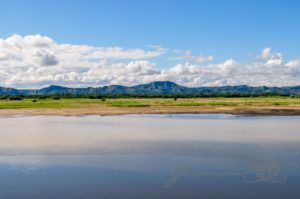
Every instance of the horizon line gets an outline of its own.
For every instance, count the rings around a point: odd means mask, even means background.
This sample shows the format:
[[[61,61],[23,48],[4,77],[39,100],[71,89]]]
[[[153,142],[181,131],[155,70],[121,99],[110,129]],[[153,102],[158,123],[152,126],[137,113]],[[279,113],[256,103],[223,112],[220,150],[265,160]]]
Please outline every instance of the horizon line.
[[[38,88],[23,88],[11,87],[1,86],[0,84],[0,88],[10,89],[21,90],[39,90],[52,87],[57,87],[75,89],[79,89],[96,88],[100,88],[114,86],[119,86],[128,87],[128,88],[137,86],[150,84],[155,83],[160,83],[158,82],[164,83],[168,82],[176,85],[179,86],[187,88],[212,88],[231,87],[239,87],[243,86],[255,88],[261,87],[274,88],[281,88],[296,87],[300,86],[300,85],[282,86],[268,86],[264,85],[258,86],[253,86],[245,84],[235,85],[228,85],[210,86],[198,86],[194,87],[186,86],[179,84],[173,81],[166,80],[164,81],[152,81],[147,83],[143,83],[131,85],[113,84],[106,85],[94,87],[92,86],[81,87],[77,87],[65,86],[57,84],[50,84],[47,86],[42,87]]]

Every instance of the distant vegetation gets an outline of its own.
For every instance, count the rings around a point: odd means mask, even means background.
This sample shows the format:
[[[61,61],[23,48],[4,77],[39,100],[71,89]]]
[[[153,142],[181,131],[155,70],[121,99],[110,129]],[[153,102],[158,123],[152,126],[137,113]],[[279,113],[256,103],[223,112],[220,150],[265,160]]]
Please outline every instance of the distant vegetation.
[[[56,98],[48,97],[38,98],[41,96],[34,96],[36,98],[32,98],[33,96],[26,96],[21,101],[20,98],[7,98],[0,100],[0,109],[7,109],[30,108],[100,108],[105,106],[110,107],[117,107],[121,108],[126,107],[154,107],[191,106],[216,107],[240,107],[244,108],[251,107],[274,107],[278,106],[291,107],[300,107],[300,98],[288,97],[280,96],[258,97],[213,97],[191,98],[176,98],[177,100],[171,97],[167,98],[99,98],[95,98],[91,99],[87,98],[76,98],[69,96],[68,98],[62,97]]]
[[[150,98],[148,99],[154,98],[158,98],[173,99],[175,102],[177,99],[200,98],[246,98],[269,97],[281,97],[296,98],[300,98],[300,95],[280,94],[239,94],[225,93],[220,94],[93,94],[95,95],[87,94],[52,94],[30,95],[0,95],[0,100],[10,100],[15,101],[13,100],[34,99],[51,99],[55,100],[66,99],[92,99],[105,101],[107,99],[131,99],[138,98],[136,99]]]
[[[95,88],[70,88],[55,86],[51,86],[46,88],[35,90],[20,90],[9,88],[0,88],[0,109],[35,108],[80,108],[84,107],[93,108],[101,107],[105,106],[110,107],[151,107],[174,106],[192,106],[215,107],[242,107],[244,108],[256,106],[260,107],[267,106],[289,106],[291,107],[300,106],[300,87],[285,87],[281,88],[273,87],[251,87],[247,86],[223,87],[211,87],[189,88],[178,85],[172,82],[154,82],[147,84],[139,85],[131,87],[119,86],[111,86]]]

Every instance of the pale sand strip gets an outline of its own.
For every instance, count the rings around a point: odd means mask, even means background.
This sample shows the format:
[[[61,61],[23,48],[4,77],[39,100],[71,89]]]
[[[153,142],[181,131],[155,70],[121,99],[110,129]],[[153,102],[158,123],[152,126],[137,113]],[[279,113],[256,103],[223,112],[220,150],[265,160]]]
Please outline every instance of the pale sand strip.
[[[103,106],[97,105],[99,106],[93,106],[78,108],[38,108],[10,109],[0,109],[0,116],[6,116],[21,115],[25,116],[36,115],[46,115],[69,116],[99,115],[105,116],[108,115],[141,114],[169,114],[190,113],[194,114],[217,113],[221,113],[239,115],[300,115],[300,107],[274,107],[270,106],[266,107],[257,107],[259,106],[251,107],[214,107],[192,106],[167,106],[133,107],[111,107]]]

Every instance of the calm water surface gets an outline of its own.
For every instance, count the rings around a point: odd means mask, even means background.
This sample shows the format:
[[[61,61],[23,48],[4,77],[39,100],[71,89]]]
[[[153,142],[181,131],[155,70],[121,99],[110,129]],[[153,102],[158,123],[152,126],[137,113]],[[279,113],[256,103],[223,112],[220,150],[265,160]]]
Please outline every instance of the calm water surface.
[[[93,199],[118,198],[122,199],[161,198],[222,198],[229,199],[282,198],[299,198],[300,191],[300,117],[240,117],[228,115],[137,115],[133,116],[114,116],[102,117],[98,116],[74,117],[37,116],[31,117],[6,117],[0,118],[0,199],[20,198],[25,199],[63,199],[74,198]]]

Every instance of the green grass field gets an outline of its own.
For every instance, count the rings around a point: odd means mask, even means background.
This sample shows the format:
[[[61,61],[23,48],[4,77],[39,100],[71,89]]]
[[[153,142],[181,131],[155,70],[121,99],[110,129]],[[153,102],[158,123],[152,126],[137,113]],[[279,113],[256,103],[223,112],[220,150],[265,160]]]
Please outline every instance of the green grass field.
[[[62,99],[58,100],[48,99],[37,99],[35,103],[33,99],[25,99],[20,101],[4,100],[0,100],[0,109],[7,109],[30,108],[75,108],[96,106],[121,107],[146,107],[153,106],[151,107],[160,106],[199,106],[222,107],[240,107],[263,106],[275,106],[300,107],[300,98],[280,97],[255,97],[251,98],[200,98],[178,99],[177,100],[171,99],[156,98],[146,99],[131,98],[127,99],[106,99],[104,102],[100,99]]]

